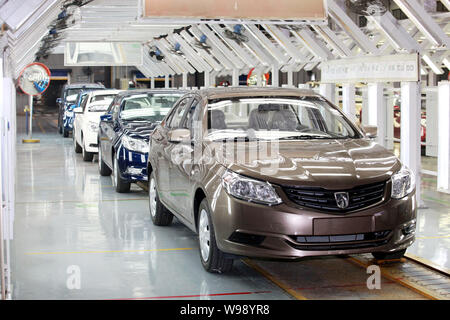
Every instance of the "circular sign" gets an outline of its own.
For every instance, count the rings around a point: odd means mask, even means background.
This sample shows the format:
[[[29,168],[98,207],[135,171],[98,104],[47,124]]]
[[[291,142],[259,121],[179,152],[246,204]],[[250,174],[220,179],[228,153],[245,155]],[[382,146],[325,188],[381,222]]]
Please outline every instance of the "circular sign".
[[[46,91],[49,86],[50,82],[50,71],[44,64],[40,63],[32,63],[25,67],[22,71],[18,79],[18,83],[22,91],[27,94],[33,96],[42,94]]]

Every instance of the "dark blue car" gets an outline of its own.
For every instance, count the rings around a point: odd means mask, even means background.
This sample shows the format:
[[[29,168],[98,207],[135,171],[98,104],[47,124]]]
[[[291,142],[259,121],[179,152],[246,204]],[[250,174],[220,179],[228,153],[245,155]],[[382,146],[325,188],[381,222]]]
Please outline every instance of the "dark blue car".
[[[129,192],[131,183],[142,181],[148,181],[147,170],[147,160],[149,148],[149,137],[158,123],[160,123],[176,102],[186,91],[174,89],[146,89],[125,91],[118,94],[109,107],[105,115],[101,116],[98,137],[99,174],[103,176],[112,175],[113,185],[118,193]]]
[[[69,103],[67,107],[64,108],[64,112],[62,122],[63,120],[63,136],[66,137],[70,134],[69,133],[73,131],[73,124],[75,115],[73,111],[76,108],[81,106],[81,104],[91,90],[87,90],[85,91],[80,91],[77,95],[76,100],[72,102],[74,103]]]

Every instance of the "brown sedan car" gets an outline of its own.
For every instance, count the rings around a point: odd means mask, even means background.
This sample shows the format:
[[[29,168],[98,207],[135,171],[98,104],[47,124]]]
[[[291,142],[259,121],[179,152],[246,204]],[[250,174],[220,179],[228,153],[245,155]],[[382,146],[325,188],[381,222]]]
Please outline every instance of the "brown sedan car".
[[[183,96],[153,133],[150,140],[149,167],[149,193],[151,218],[155,225],[170,225],[174,216],[199,235],[200,258],[205,269],[211,272],[225,272],[232,267],[233,258],[240,256],[292,259],[310,256],[371,253],[377,258],[400,258],[414,241],[416,212],[415,185],[413,174],[394,155],[372,140],[372,136],[355,126],[340,110],[318,94],[307,90],[272,88],[223,88],[195,91]]]

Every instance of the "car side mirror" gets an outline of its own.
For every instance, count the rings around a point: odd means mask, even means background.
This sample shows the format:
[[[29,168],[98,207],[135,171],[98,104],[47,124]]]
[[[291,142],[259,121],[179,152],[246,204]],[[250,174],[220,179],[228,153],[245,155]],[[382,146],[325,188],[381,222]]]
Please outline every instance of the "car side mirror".
[[[377,136],[378,130],[377,126],[371,125],[365,125],[367,126],[363,126],[363,129],[367,138],[376,138]]]
[[[57,98],[56,101],[57,104],[61,104],[62,103],[62,99],[61,98]]]
[[[177,129],[174,129],[168,132],[168,141],[174,143],[178,143],[183,142],[190,141],[190,130],[188,129],[181,128]]]
[[[73,107],[73,112],[76,113],[83,113],[83,109],[80,107],[75,107],[74,109]]]
[[[100,121],[112,121],[113,119],[113,118],[112,114],[105,114],[100,116]]]

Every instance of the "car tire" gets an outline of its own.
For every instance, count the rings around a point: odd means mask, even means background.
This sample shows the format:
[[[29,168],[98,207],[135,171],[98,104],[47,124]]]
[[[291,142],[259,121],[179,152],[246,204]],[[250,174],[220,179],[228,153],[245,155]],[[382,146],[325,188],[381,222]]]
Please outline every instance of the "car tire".
[[[75,130],[73,134],[73,139],[74,149],[75,153],[79,153],[78,154],[82,152],[82,148],[81,147],[77,142],[75,136]]]
[[[402,258],[405,254],[406,253],[406,249],[405,249],[397,251],[388,253],[389,252],[373,252],[372,254],[375,259],[380,260],[387,260],[398,259]]]
[[[159,226],[168,226],[172,223],[173,219],[173,215],[162,203],[159,198],[158,192],[156,186],[156,182],[153,171],[150,176],[149,187],[149,209],[151,218],[154,225]]]
[[[127,193],[130,191],[131,187],[131,183],[124,180],[120,177],[120,174],[118,162],[117,157],[116,159],[114,155],[114,165],[113,167],[114,173],[112,177],[113,179],[113,184],[117,193]]]
[[[87,162],[91,162],[93,161],[94,153],[90,152],[87,152],[85,149],[84,142],[81,143],[83,143],[82,152],[82,156],[83,160]]]
[[[110,176],[112,172],[112,171],[104,162],[102,156],[101,146],[99,142],[98,145],[98,166],[99,174],[102,176]]]
[[[206,197],[200,204],[199,208],[198,221],[199,244],[200,258],[202,264],[205,270],[212,273],[225,273],[231,271],[233,264],[233,259],[226,257],[225,253],[219,250],[216,243],[214,228],[211,217],[209,206]]]

